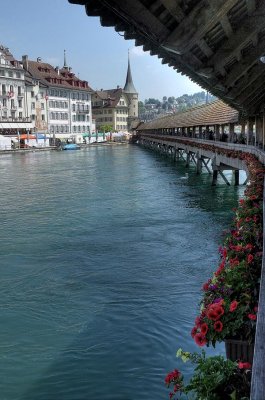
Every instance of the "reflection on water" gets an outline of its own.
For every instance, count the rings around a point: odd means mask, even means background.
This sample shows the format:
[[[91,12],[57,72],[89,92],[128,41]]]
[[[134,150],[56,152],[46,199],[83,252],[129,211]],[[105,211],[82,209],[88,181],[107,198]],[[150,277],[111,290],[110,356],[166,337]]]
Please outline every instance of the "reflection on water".
[[[2,400],[94,400],[100,398],[106,400],[159,400],[168,397],[164,384],[164,375],[174,367],[180,367],[188,376],[191,372],[188,365],[181,365],[175,356],[178,347],[196,351],[190,333],[200,295],[200,287],[217,264],[217,251],[222,232],[229,224],[232,209],[243,189],[222,185],[211,187],[211,179],[207,172],[198,177],[191,168],[187,180],[181,179],[187,171],[183,163],[174,164],[151,153],[133,146],[100,147],[74,152],[35,153],[0,157],[1,185],[1,272],[0,391]]]

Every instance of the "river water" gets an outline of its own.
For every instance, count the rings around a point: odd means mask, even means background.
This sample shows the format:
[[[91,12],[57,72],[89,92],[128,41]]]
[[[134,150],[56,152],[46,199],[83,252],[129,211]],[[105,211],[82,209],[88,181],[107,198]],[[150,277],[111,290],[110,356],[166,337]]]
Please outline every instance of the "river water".
[[[74,152],[38,152],[26,154],[4,155],[0,158],[1,203],[0,248],[1,263],[0,342],[0,400],[157,400],[168,399],[168,391],[164,386],[164,378],[167,372],[178,366],[188,378],[192,368],[176,359],[175,354],[179,346],[186,350],[198,350],[189,335],[198,307],[201,285],[216,267],[218,260],[218,247],[221,242],[223,230],[229,226],[232,211],[244,189],[222,184],[211,188],[211,178],[206,172],[197,177],[193,168],[187,170],[182,161],[175,164],[139,147],[127,145],[107,146],[101,145]],[[218,347],[217,352],[223,352],[223,347]]]

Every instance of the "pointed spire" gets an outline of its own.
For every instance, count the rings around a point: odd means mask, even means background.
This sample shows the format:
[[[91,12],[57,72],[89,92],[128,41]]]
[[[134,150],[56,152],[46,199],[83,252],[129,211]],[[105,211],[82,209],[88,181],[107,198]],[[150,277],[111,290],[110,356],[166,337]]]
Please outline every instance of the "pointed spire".
[[[134,86],[132,78],[131,70],[130,66],[129,49],[128,50],[128,65],[126,81],[124,88],[124,91],[127,93],[137,93],[137,92]]]
[[[64,50],[64,64],[63,68],[68,69],[67,63],[66,60],[66,50]]]

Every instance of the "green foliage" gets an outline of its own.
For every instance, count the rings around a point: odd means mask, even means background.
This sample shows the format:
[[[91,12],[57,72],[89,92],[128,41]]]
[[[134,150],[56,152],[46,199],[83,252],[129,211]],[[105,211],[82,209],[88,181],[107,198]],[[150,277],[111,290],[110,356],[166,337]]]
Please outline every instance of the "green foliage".
[[[185,352],[180,348],[177,353],[177,357],[181,358],[183,362],[190,362],[195,365],[194,373],[189,383],[186,386],[181,372],[175,369],[166,376],[165,381],[167,387],[172,387],[173,391],[169,395],[170,399],[177,400],[185,394],[187,399],[206,400],[249,400],[251,373],[248,364],[237,363],[226,359],[222,356],[207,357],[204,350],[200,353],[195,353]]]
[[[110,124],[104,124],[106,125],[101,125],[99,129],[101,132],[109,132],[113,131],[113,126]]]

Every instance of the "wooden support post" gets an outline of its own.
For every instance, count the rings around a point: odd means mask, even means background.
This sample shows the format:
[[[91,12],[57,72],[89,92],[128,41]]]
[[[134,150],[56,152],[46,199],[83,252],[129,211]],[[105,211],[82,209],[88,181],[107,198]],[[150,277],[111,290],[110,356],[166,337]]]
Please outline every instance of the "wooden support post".
[[[208,164],[210,160],[209,158],[207,161],[207,163],[204,158],[202,158],[202,162],[203,164],[207,170],[209,174],[211,174],[211,170],[209,169]]]
[[[187,155],[186,161],[186,165],[184,166],[189,167],[190,161],[190,152],[188,152]]]
[[[229,135],[228,142],[233,143],[234,141],[234,123],[230,123],[229,126]]]
[[[182,158],[183,161],[186,161],[186,158],[185,160],[183,153],[184,155],[184,150],[179,149],[179,153],[181,158]]]
[[[197,161],[196,161],[194,153],[191,153],[191,160],[195,163],[193,164],[197,165]]]
[[[256,145],[260,148],[262,148],[263,140],[263,120],[262,116],[256,116]]]
[[[216,186],[217,182],[218,172],[218,170],[214,170],[213,173],[212,186]]]
[[[246,185],[248,182],[249,178],[247,177],[243,183],[243,185]]]
[[[234,182],[235,186],[237,186],[239,185],[239,170],[234,170],[235,184]]]
[[[230,183],[229,182],[223,173],[223,171],[221,170],[219,170],[219,173],[223,179],[226,183],[226,184],[230,186]]]
[[[202,160],[200,156],[198,154],[197,158],[196,171],[196,172],[198,175],[201,174],[202,168]]]
[[[253,121],[252,119],[248,119],[247,122],[247,128],[246,126],[247,132],[247,143],[248,145],[252,145],[254,144],[253,141]]]
[[[218,141],[220,141],[220,129],[219,125],[215,125],[215,139]]]

